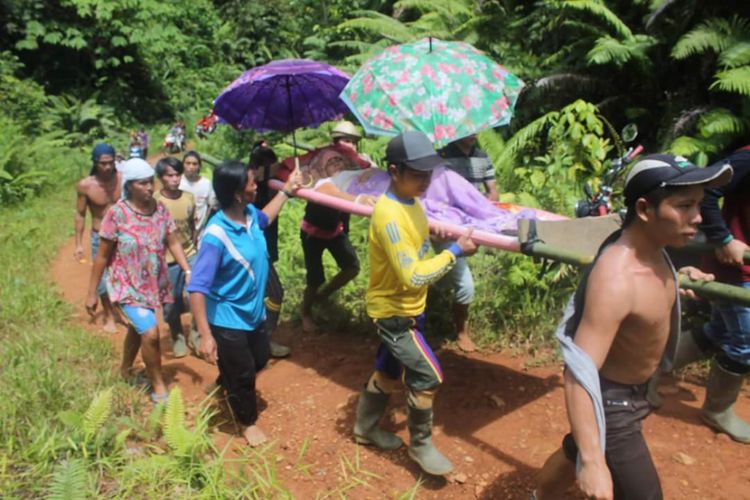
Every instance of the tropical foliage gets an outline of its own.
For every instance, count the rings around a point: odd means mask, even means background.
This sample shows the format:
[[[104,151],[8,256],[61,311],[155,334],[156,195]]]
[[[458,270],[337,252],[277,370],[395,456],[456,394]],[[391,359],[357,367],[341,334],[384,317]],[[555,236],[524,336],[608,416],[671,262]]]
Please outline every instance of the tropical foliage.
[[[526,82],[510,126],[480,133],[480,143],[493,159],[503,199],[570,215],[584,183],[595,183],[624,147],[616,131],[628,122],[638,124],[641,142],[649,152],[670,150],[707,165],[747,141],[750,124],[750,2],[677,0],[270,0],[261,3],[238,0],[126,0],[5,0],[0,11],[0,201],[0,270],[0,353],[4,362],[0,383],[0,496],[70,498],[101,496],[138,497],[188,496],[227,497],[282,497],[289,494],[275,479],[273,449],[242,457],[250,472],[225,467],[223,452],[213,448],[207,434],[213,418],[207,410],[187,419],[179,392],[163,408],[142,419],[135,391],[112,384],[110,347],[66,323],[70,313],[42,271],[67,234],[59,230],[70,220],[72,184],[90,165],[87,152],[95,141],[106,140],[123,149],[128,131],[145,124],[156,141],[176,118],[191,124],[211,107],[212,99],[242,70],[279,58],[306,57],[327,61],[351,72],[384,46],[428,37],[471,42]],[[472,310],[472,330],[484,345],[540,346],[546,341],[577,276],[569,267],[534,261],[524,256],[484,251],[471,259],[478,290]],[[362,294],[368,277],[365,256],[367,220],[354,218],[351,233],[364,266],[361,274],[332,301],[346,310],[322,311],[338,329],[366,323]],[[279,270],[288,292],[285,315],[293,321],[304,285],[303,259],[296,237],[281,238]],[[198,149],[217,158],[245,158],[255,134],[221,126],[207,141],[193,141]],[[450,335],[449,296],[436,290],[430,297],[431,331]],[[283,234],[296,234],[303,207],[298,202],[286,209],[280,225]],[[328,125],[316,131],[299,131],[298,140],[313,147],[327,142]],[[361,147],[377,161],[383,157],[385,138],[367,138]],[[341,461],[349,480],[367,477],[356,459]],[[268,135],[281,157],[293,153],[287,136]],[[37,356],[41,352],[56,352],[58,356]]]

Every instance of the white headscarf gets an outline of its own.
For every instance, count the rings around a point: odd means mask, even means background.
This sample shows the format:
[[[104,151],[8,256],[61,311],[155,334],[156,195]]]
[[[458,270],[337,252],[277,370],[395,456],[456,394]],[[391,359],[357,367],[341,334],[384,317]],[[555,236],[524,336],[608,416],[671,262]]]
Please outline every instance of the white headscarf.
[[[126,195],[125,184],[130,181],[152,178],[155,174],[154,169],[144,160],[140,158],[132,158],[122,163],[121,170],[120,170],[122,178],[121,195],[121,199],[126,199]]]

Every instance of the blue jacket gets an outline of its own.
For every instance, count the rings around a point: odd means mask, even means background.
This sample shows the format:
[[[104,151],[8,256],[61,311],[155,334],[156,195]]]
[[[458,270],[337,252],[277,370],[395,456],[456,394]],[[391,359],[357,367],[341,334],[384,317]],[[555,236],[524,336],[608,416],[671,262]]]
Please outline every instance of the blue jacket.
[[[263,229],[268,226],[268,216],[249,204],[246,208],[247,221],[245,227],[227,218],[223,211],[218,212],[208,223],[194,267],[188,292],[198,292],[206,295],[206,311],[209,324],[221,327],[240,330],[255,330],[264,322],[266,315],[264,300],[265,291],[269,270],[269,258]]]

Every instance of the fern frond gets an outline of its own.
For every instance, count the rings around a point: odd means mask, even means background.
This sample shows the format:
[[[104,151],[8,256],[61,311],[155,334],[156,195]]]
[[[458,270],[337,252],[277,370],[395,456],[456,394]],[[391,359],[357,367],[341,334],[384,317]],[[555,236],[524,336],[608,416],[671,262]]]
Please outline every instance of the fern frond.
[[[165,438],[170,448],[177,450],[182,449],[184,445],[185,421],[184,404],[180,388],[175,386],[170,392],[164,413],[163,420],[163,429]]]
[[[83,423],[83,430],[86,436],[92,436],[98,432],[109,417],[111,413],[113,392],[111,387],[97,394],[84,414]]]
[[[633,34],[629,27],[613,12],[608,8],[599,0],[561,0],[556,3],[566,9],[574,10],[589,13],[614,30],[614,33],[624,38],[632,38]]]
[[[646,53],[646,51],[656,44],[656,40],[649,36],[639,34],[629,39],[623,40],[619,40],[609,36],[601,37],[597,39],[594,46],[587,54],[587,62],[590,64],[613,64],[620,67],[632,60],[636,60],[643,63],[647,63],[650,61]]]
[[[80,459],[63,460],[55,469],[49,489],[48,500],[85,500],[87,497],[88,481],[88,473],[85,462]]]
[[[415,9],[423,13],[435,12],[446,19],[465,18],[471,17],[474,14],[473,9],[473,2],[468,2],[465,0],[400,0],[394,4],[394,10],[403,9]]]
[[[402,43],[414,38],[414,32],[407,26],[398,20],[375,11],[359,11],[358,17],[344,21],[338,25],[338,29],[357,29],[372,34],[380,36],[386,35],[390,38],[398,41]]]
[[[715,18],[709,19],[681,37],[672,49],[672,57],[676,59],[684,59],[696,54],[701,54],[711,51],[719,54],[728,48],[734,43],[741,40],[750,38],[750,21],[734,15],[731,19]]]
[[[716,135],[721,134],[740,135],[745,133],[747,129],[747,121],[737,116],[727,109],[723,108],[717,108],[701,115],[698,124],[698,129],[701,136],[707,138]]]
[[[750,40],[735,43],[722,52],[719,57],[719,65],[728,69],[750,64]]]
[[[723,91],[736,93],[750,97],[750,65],[719,72],[715,75],[716,79],[709,88],[712,89],[718,89]]]
[[[530,146],[535,139],[549,126],[559,117],[560,113],[556,111],[552,111],[536,119],[515,133],[511,139],[507,141],[506,146],[498,158],[496,169],[511,169],[515,167],[515,160],[518,154]]]
[[[688,157],[690,157],[700,153],[706,154],[713,153],[717,150],[714,141],[690,136],[680,136],[675,139],[668,148],[668,152],[677,155]]]

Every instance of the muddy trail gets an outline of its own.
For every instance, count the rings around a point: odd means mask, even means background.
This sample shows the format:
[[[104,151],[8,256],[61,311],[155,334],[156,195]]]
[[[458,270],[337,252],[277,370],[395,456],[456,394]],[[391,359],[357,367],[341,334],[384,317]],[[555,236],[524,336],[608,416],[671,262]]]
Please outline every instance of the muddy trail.
[[[278,481],[297,498],[311,498],[357,484],[353,477],[367,481],[346,493],[351,498],[393,498],[410,489],[422,477],[418,498],[445,498],[526,499],[536,473],[548,455],[557,448],[568,429],[565,414],[560,366],[527,368],[528,359],[501,353],[468,355],[444,348],[436,351],[447,379],[436,398],[435,442],[456,465],[456,473],[448,479],[421,476],[419,468],[408,457],[405,449],[383,453],[364,446],[358,449],[350,437],[358,393],[371,371],[376,345],[374,336],[365,332],[334,332],[305,334],[294,324],[282,324],[276,338],[292,347],[293,355],[285,360],[273,360],[259,376],[260,425],[274,441],[272,449],[277,461]],[[667,380],[662,387],[666,401],[664,407],[646,420],[644,431],[661,478],[666,498],[750,498],[750,448],[718,435],[700,423],[698,412],[704,396],[702,384],[689,380]],[[64,298],[76,307],[75,319],[95,333],[108,336],[119,351],[126,330],[118,324],[118,333],[108,335],[87,319],[83,306],[91,265],[90,260],[80,264],[73,257],[74,243],[72,238],[60,250],[51,270],[53,278]],[[170,385],[181,387],[188,407],[193,411],[206,396],[205,387],[215,379],[218,369],[193,356],[172,360],[167,330],[161,326],[165,373]],[[391,402],[384,426],[408,440],[404,395],[397,395]],[[229,442],[235,427],[228,421],[214,432],[218,445]],[[740,415],[750,419],[750,401],[744,393],[735,408]],[[359,456],[359,470],[346,466],[347,461],[353,464]],[[302,448],[306,447],[301,466],[298,457]],[[231,446],[242,447],[242,441],[236,438]]]

